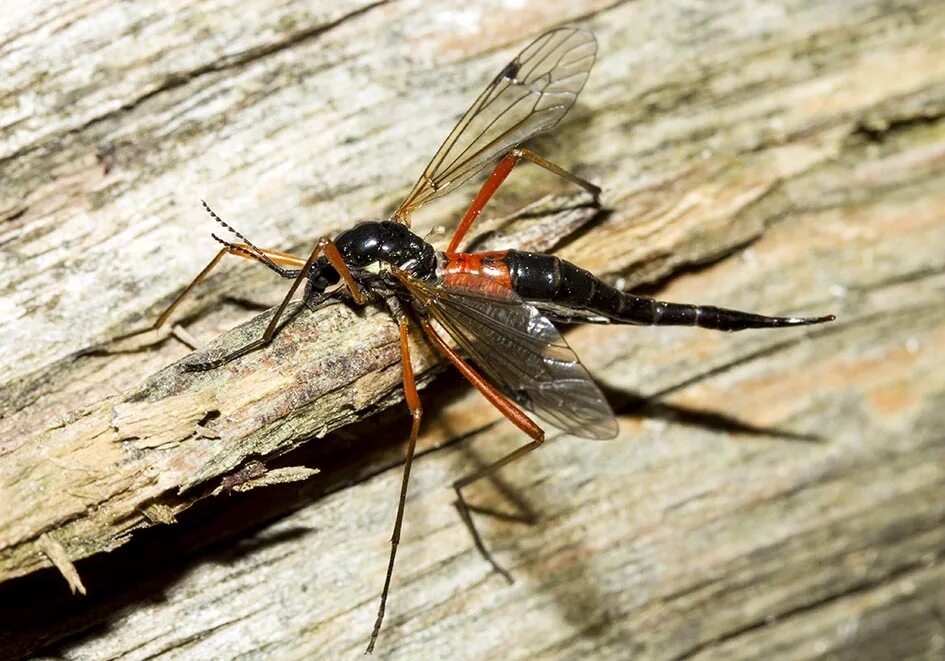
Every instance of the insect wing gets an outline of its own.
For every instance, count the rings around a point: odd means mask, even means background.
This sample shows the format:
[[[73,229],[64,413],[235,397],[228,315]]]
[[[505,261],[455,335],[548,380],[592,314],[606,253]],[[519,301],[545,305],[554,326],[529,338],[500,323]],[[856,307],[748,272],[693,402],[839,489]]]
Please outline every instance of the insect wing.
[[[465,114],[441,146],[408,196],[394,214],[394,218],[409,224],[409,215],[426,202],[452,190],[515,147],[537,134],[555,126],[572,106],[585,83],[596,56],[596,40],[589,31],[566,27],[546,32],[529,45],[500,72]]]
[[[510,290],[486,278],[464,274],[451,277],[446,284],[436,285],[408,278],[404,281],[422,307],[439,323],[499,389],[516,403],[569,434],[594,439],[610,439],[617,434],[617,426],[613,412],[600,390],[572,350],[551,322],[536,309]]]

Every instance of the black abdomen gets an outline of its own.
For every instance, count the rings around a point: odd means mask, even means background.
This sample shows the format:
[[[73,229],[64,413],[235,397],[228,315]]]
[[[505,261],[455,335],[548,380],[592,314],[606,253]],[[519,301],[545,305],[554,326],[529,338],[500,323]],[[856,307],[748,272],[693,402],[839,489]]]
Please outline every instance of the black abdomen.
[[[624,324],[697,326],[709,329],[733,331],[751,328],[776,327],[812,324],[832,320],[833,316],[812,318],[786,317],[772,317],[718,307],[665,302],[630,294],[614,288],[587,271],[555,256],[510,250],[505,258],[513,288],[523,299],[537,304],[546,303],[563,310],[554,316],[567,321],[607,321]]]
[[[623,292],[611,287],[589,272],[555,256],[510,250],[505,257],[513,287],[518,294],[528,301],[555,303],[562,306],[591,311],[607,316],[617,315],[620,309]]]

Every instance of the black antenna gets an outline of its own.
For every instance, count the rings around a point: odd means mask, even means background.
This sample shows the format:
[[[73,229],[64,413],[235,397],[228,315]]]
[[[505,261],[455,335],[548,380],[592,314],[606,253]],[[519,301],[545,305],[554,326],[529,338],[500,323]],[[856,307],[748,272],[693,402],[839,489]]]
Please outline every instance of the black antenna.
[[[223,239],[214,233],[211,233],[211,237],[216,241],[232,252],[240,254],[252,259],[258,259],[259,257],[255,252],[246,249],[241,246],[231,243]]]
[[[201,198],[201,203],[207,212],[214,220],[247,245],[248,245],[251,251],[232,244],[211,233],[213,238],[225,246],[231,249],[254,257],[272,268],[278,272],[282,270],[274,261],[237,230],[224,221],[211,209],[206,201]]]

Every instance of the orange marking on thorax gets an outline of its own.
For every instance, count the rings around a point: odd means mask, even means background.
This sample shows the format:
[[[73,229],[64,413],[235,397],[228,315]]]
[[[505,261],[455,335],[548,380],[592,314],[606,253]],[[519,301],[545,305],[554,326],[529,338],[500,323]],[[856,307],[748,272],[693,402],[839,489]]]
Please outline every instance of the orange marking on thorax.
[[[447,253],[444,268],[444,284],[458,284],[464,275],[473,275],[487,278],[508,289],[512,289],[512,284],[509,269],[504,259],[508,251],[494,251],[490,252],[468,253]]]

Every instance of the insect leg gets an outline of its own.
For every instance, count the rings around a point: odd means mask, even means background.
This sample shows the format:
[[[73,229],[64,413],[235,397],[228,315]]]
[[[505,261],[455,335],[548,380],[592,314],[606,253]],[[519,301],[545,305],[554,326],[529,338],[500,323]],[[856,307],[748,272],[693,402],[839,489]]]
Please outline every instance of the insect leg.
[[[335,244],[331,239],[323,238],[320,242],[323,246],[324,253],[331,266],[337,271],[348,288],[355,302],[360,305],[364,303],[364,296],[359,286],[353,276],[343,257]]]
[[[582,178],[577,176],[554,163],[545,159],[539,155],[525,148],[519,148],[515,150],[521,158],[524,158],[557,175],[583,188],[593,196],[595,204],[599,203],[599,197],[601,193],[601,188],[590,182]]]
[[[444,354],[461,373],[468,380],[510,421],[529,436],[533,440],[495,462],[455,482],[453,486],[458,498],[456,505],[460,515],[470,532],[476,547],[493,568],[511,583],[513,577],[492,556],[485,546],[473,521],[470,509],[462,493],[462,489],[539,447],[544,442],[544,431],[522,412],[522,410],[504,395],[493,387],[445,342],[428,321],[422,321],[422,327],[436,347]]]
[[[268,258],[273,263],[279,266],[286,266],[290,267],[301,268],[305,262],[304,258],[280,251],[268,248],[260,248],[252,246]],[[248,244],[238,243],[233,244],[225,242],[223,243],[229,248],[228,252],[248,259],[253,259],[271,268],[268,262],[260,260]],[[291,273],[291,270],[283,269],[271,269],[286,278],[286,272]]]
[[[185,297],[193,291],[209,274],[217,265],[225,255],[229,254],[248,259],[260,261],[258,256],[253,252],[248,244],[231,244],[223,241],[224,246],[198,274],[164,310],[150,326],[120,335],[111,340],[109,344],[157,330],[163,326]],[[263,248],[256,248],[262,253],[266,255],[276,264],[288,266],[300,266],[305,263],[301,258],[279,251]],[[276,272],[283,277],[292,278],[297,275],[297,271],[278,269]],[[192,345],[189,340],[185,344]]]
[[[341,256],[331,239],[326,237],[319,240],[308,259],[300,270],[295,275],[293,283],[269,323],[262,337],[220,358],[205,362],[189,363],[184,366],[185,371],[205,371],[216,368],[239,357],[270,344],[276,332],[279,320],[288,304],[299,286],[306,278],[318,256],[324,252],[332,265],[345,280],[351,290],[352,295],[358,303],[363,302],[363,297]]]
[[[486,204],[503,182],[520,159],[524,158],[569,181],[583,188],[592,194],[596,205],[599,201],[601,191],[599,187],[577,176],[554,163],[549,161],[529,150],[522,148],[515,148],[510,151],[496,166],[476,196],[460,222],[451,240],[446,252],[455,254],[461,241]]]
[[[239,244],[233,244],[224,240],[214,234],[210,235],[217,241],[228,248],[235,248],[244,254],[240,256],[254,259],[265,265],[283,277],[290,278],[296,276],[281,267],[280,264],[299,266],[305,263],[302,259],[286,253],[269,249],[258,248],[237,230],[222,219],[219,215],[215,213],[205,200],[200,201],[208,214],[219,224],[243,242]]]
[[[405,400],[412,415],[412,425],[408,444],[396,517],[391,542],[389,561],[376,619],[366,652],[372,653],[383,621],[396,554],[400,538],[410,473],[422,414],[422,408],[417,390],[410,358],[408,338],[408,322],[405,315],[398,319],[400,335],[402,374]]]
[[[461,241],[488,201],[505,180],[520,158],[518,151],[513,149],[498,163],[476,196],[457,227],[446,251],[448,253],[455,253]]]

